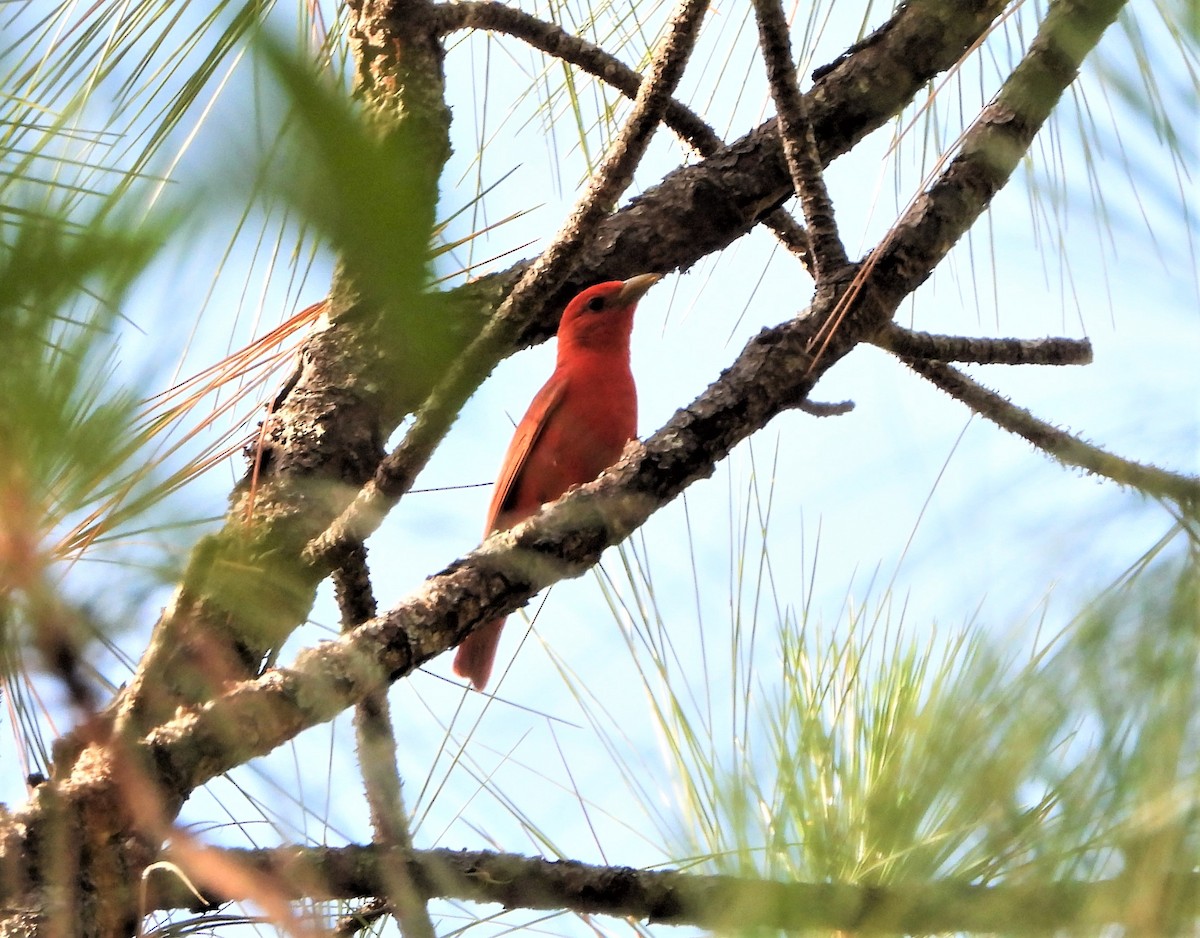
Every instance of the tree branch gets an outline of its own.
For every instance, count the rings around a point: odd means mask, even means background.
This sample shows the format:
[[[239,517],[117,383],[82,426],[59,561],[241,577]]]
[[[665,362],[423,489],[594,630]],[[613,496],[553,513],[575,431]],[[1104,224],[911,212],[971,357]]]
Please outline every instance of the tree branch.
[[[565,909],[581,914],[601,914],[657,923],[715,929],[835,930],[856,934],[928,934],[958,932],[1042,932],[1122,924],[1138,913],[1135,895],[1144,895],[1145,881],[1132,876],[1100,880],[977,885],[955,882],[885,886],[774,881],[744,877],[599,866],[488,852],[434,850],[414,852],[410,862],[413,877],[427,897],[500,904],[509,909]],[[242,863],[291,887],[296,900],[340,900],[377,895],[381,884],[379,851],[368,846],[328,848],[229,851]],[[1200,873],[1161,873],[1162,892],[1177,898],[1176,914],[1200,898]],[[153,908],[205,908],[177,882],[159,873]],[[209,897],[212,904],[243,897],[225,894]]]
[[[220,771],[267,751],[304,728],[328,719],[388,679],[395,679],[462,640],[476,623],[508,613],[556,579],[578,575],[694,480],[707,475],[731,447],[804,398],[822,374],[861,340],[880,331],[905,296],[879,274],[903,258],[941,258],[921,232],[932,217],[940,233],[959,231],[982,210],[959,163],[973,163],[986,148],[979,136],[996,132],[991,105],[968,137],[969,144],[934,186],[942,212],[922,212],[876,253],[884,259],[860,287],[853,307],[846,306],[847,290],[830,283],[820,290],[810,314],[761,333],[749,343],[732,366],[697,399],[601,479],[560,500],[514,530],[491,537],[480,549],[427,581],[422,590],[396,608],[325,648],[300,655],[295,667],[246,684],[217,701],[167,723],[144,740],[167,777],[195,786]],[[1065,6],[1091,22],[1095,6],[1115,16],[1112,0],[1096,0],[1092,8],[1057,0],[1017,73],[1028,74],[1027,61],[1042,57],[1054,34],[1073,26],[1062,19]],[[259,732],[230,741],[224,728],[254,723]],[[929,274],[908,266],[908,281],[914,290]],[[969,188],[961,198],[950,197],[955,183]],[[1021,134],[1027,146],[1033,135],[1027,124]],[[218,761],[211,753],[232,745]],[[1009,172],[1018,155],[1008,154]]]
[[[293,667],[241,685],[214,702],[180,715],[144,739],[164,777],[188,790],[217,773],[271,749],[310,725],[326,720],[391,679],[395,679],[460,641],[477,622],[507,613],[559,577],[578,575],[597,559],[601,551],[622,538],[694,480],[707,475],[732,446],[805,397],[820,375],[865,337],[876,333],[895,311],[879,301],[881,296],[901,301],[889,287],[877,288],[874,275],[854,306],[856,312],[828,339],[819,362],[808,352],[828,319],[844,308],[844,294],[832,289],[820,291],[811,315],[763,332],[749,343],[732,367],[693,403],[606,476],[559,501],[513,531],[494,536],[483,547],[431,579],[408,601],[335,642],[302,654]]]
[[[302,653],[293,666],[235,685],[215,700],[181,709],[134,744],[162,790],[164,804],[176,806],[196,785],[275,746],[373,693],[463,638],[477,622],[508,612],[556,578],[577,575],[693,480],[704,476],[736,444],[780,412],[798,405],[823,373],[858,343],[881,332],[908,291],[917,287],[1005,180],[1037,128],[1027,113],[1014,110],[1009,99],[1022,82],[1045,92],[1050,77],[1061,85],[1074,74],[1045,33],[1099,38],[1094,22],[1073,32],[1069,16],[1093,18],[1097,10],[1116,13],[1113,0],[1101,0],[1091,5],[1056,0],[1026,60],[974,128],[948,170],[903,219],[892,239],[872,253],[870,275],[855,285],[854,305],[847,305],[848,286],[834,282],[820,288],[810,316],[762,332],[749,343],[730,369],[694,402],[601,479],[574,492],[514,530],[494,536],[483,547],[431,579],[414,596],[386,614],[371,619],[338,640]],[[54,798],[103,823],[113,850],[124,851],[121,828],[129,819],[120,809],[98,816],[83,809],[114,804],[113,756],[98,747],[52,790]],[[197,623],[223,622],[228,610],[211,606],[202,588],[219,597],[221,580],[210,579],[216,560],[199,549],[187,581],[163,621],[192,616]],[[0,859],[6,863],[28,859],[48,835],[47,797],[34,802],[0,826]],[[956,5],[915,1],[899,10],[894,23],[908,22],[915,9],[948,11]],[[729,147],[705,169],[723,181],[736,175],[725,160],[737,160]],[[627,208],[623,217],[634,232],[652,213],[643,199]],[[604,263],[641,263],[624,255],[620,238],[603,246]],[[309,480],[326,465],[318,459],[290,463]],[[368,466],[368,448],[337,455],[349,465]],[[858,53],[877,56],[890,49],[890,33]],[[853,59],[838,64],[825,80],[832,82],[854,67]],[[819,131],[822,88],[813,90],[813,116]],[[585,250],[575,271],[601,269]],[[288,544],[279,563],[286,569],[295,564],[294,544]],[[36,888],[41,869],[22,865],[22,873]],[[848,309],[836,331],[822,330],[825,324]],[[692,238],[690,250],[703,253],[706,235]],[[727,237],[733,229],[722,219],[711,228]],[[688,211],[659,214],[656,220],[688,217]],[[304,448],[299,442],[286,460],[298,459]],[[1085,54],[1084,44],[1070,46],[1071,56]],[[1022,72],[1031,57],[1047,61]],[[302,491],[296,495],[307,510],[313,506]],[[979,16],[980,4],[960,16]],[[820,356],[811,353],[823,335]],[[335,351],[340,340],[325,336]]]
[[[575,66],[612,86],[629,98],[636,98],[643,79],[640,74],[600,47],[581,37],[568,33],[556,24],[544,21],[515,7],[487,0],[461,0],[455,3],[439,5],[437,9],[445,32],[467,29],[478,29],[510,35],[549,55]],[[663,110],[663,123],[702,156],[711,156],[724,147],[724,142],[706,122],[683,104],[671,97]],[[781,209],[774,209],[761,220],[774,232],[780,242],[810,267],[807,237],[793,218]]]
[[[1200,505],[1200,478],[1182,475],[1113,455],[1039,419],[950,366],[939,362],[903,358],[906,365],[944,391],[1004,429],[1023,437],[1040,450],[1063,463],[1136,489],[1144,494],[1176,502],[1186,514],[1195,514]]]
[[[376,845],[381,849],[381,873],[386,886],[387,907],[397,918],[404,938],[435,938],[435,932],[423,898],[412,880],[407,860],[413,846],[397,768],[397,750],[386,687],[369,695],[355,707],[354,722],[358,758]],[[361,546],[346,556],[333,574],[335,593],[341,615],[343,632],[350,631],[376,615],[377,607],[368,575],[365,547]]]
[[[1079,67],[1127,0],[1053,0],[1028,51],[1003,85],[995,99],[985,107],[962,137],[960,151],[927,191],[916,197],[879,246],[867,257],[848,297],[852,298],[861,288],[873,291],[879,307],[895,310],[902,299],[917,289],[988,206],[1007,181],[1067,87],[1077,76]],[[818,359],[845,315],[846,310],[831,318],[814,347]]]
[[[1088,339],[1048,338],[1035,340],[1011,338],[992,339],[932,334],[903,328],[892,322],[869,341],[899,357],[941,362],[967,362],[981,364],[998,364],[1079,365],[1092,363],[1093,358],[1092,345]]]
[[[837,229],[833,206],[823,179],[821,158],[817,148],[805,97],[801,94],[793,61],[787,21],[780,0],[754,0],[760,46],[766,66],[772,95],[777,111],[782,146],[794,190],[799,196],[811,246],[812,273],[818,282],[849,263]]]

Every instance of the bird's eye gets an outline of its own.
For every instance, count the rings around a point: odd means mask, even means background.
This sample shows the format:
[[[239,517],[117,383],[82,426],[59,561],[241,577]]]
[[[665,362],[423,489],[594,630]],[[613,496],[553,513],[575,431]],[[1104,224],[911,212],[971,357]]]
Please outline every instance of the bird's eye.
[[[586,305],[587,310],[598,311],[604,308],[605,302],[603,296],[597,296],[590,298]]]

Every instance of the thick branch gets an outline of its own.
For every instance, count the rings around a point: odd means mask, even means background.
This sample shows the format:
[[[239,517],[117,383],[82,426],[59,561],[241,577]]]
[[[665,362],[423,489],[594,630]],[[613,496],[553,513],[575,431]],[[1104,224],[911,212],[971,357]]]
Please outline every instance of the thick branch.
[[[957,932],[1045,932],[1120,924],[1139,913],[1135,895],[1145,895],[1145,878],[982,885],[946,882],[889,886],[771,881],[753,878],[599,866],[488,852],[415,851],[410,862],[414,880],[421,884],[427,897],[500,904],[506,908],[556,909],[719,930],[774,929],[790,931],[833,930],[856,934],[927,934]],[[381,886],[379,854],[368,846],[327,848],[228,851],[240,862],[276,880],[298,900],[342,900],[376,895]],[[1177,899],[1176,913],[1193,907],[1200,895],[1200,873],[1162,874],[1162,893]],[[160,873],[154,908],[201,908],[191,894]],[[215,902],[243,897],[228,894],[210,897]]]
[[[256,457],[257,486],[237,486],[231,496],[226,526],[216,537],[205,539],[192,554],[186,579],[160,619],[131,683],[114,705],[116,732],[140,735],[180,703],[208,698],[221,684],[259,672],[264,655],[277,648],[310,610],[318,581],[297,562],[300,548],[327,524],[313,497],[313,472],[319,467],[323,485],[332,490],[358,488],[382,458],[381,424],[401,419],[390,404],[405,369],[381,362],[378,349],[382,312],[361,298],[343,264],[332,283],[324,326],[302,351],[299,378],[269,420]],[[444,100],[443,51],[432,21],[433,4],[425,0],[352,0],[348,33],[355,60],[355,93],[366,100],[371,129],[382,141],[404,139],[414,194],[403,217],[389,216],[387,222],[404,230],[377,231],[376,238],[424,246],[432,235],[440,174],[450,154],[450,112]],[[274,593],[269,602],[241,603],[234,596],[260,594],[266,583]],[[392,312],[420,320],[427,310],[411,308]],[[69,764],[56,764],[59,773],[70,768]],[[422,357],[408,350],[408,361]]]

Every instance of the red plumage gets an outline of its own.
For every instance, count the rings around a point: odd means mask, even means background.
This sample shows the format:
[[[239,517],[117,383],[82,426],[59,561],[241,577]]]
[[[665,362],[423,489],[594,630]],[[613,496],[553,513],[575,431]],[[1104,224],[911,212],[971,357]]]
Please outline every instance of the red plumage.
[[[637,413],[636,389],[630,368],[630,338],[637,301],[661,276],[645,275],[599,284],[584,290],[567,305],[559,324],[556,368],[518,425],[502,463],[485,525],[485,535],[512,527],[573,486],[589,482],[618,459],[626,443],[636,435]],[[484,623],[458,647],[453,666],[455,674],[469,679],[477,690],[482,690],[490,677],[504,618]]]

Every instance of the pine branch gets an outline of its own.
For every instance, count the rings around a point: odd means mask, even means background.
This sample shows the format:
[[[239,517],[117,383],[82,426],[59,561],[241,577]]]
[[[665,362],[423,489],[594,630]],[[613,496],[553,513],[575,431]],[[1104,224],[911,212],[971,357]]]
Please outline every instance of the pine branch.
[[[800,199],[811,247],[812,273],[818,282],[847,265],[848,259],[837,229],[833,205],[823,179],[821,158],[817,147],[805,97],[801,94],[793,61],[787,21],[780,0],[754,0],[760,46],[766,66],[772,95],[777,111],[780,137],[793,188]]]
[[[1124,0],[1053,0],[1025,56],[1004,83],[996,98],[986,106],[963,136],[958,154],[925,194],[920,195],[868,261],[874,286],[886,306],[915,290],[989,205],[993,196],[1004,186],[1062,95],[1076,77],[1085,55],[1090,52],[1124,5]]]
[[[376,846],[380,849],[380,872],[386,887],[387,907],[397,918],[404,938],[434,938],[435,932],[424,901],[412,879],[407,860],[412,851],[412,841],[397,768],[397,750],[386,687],[369,695],[355,707],[354,723],[357,753]],[[350,631],[376,615],[377,608],[370,582],[364,546],[348,553],[333,574],[335,593],[341,615],[343,632]]]
[[[1175,502],[1185,515],[1194,516],[1200,508],[1200,478],[1182,475],[1114,455],[1044,421],[976,382],[959,371],[941,362],[904,358],[906,365],[939,388],[1004,429],[1021,436],[1043,452],[1066,465],[1081,468],[1088,472],[1134,488],[1146,495]]]
[[[476,623],[510,611],[552,581],[587,570],[605,547],[617,542],[696,479],[705,476],[732,447],[782,411],[799,405],[826,369],[889,322],[899,302],[922,281],[1004,181],[1035,131],[1038,106],[1018,113],[1010,99],[1023,83],[1045,93],[1052,78],[1062,86],[1074,76],[1071,56],[1082,55],[1099,34],[1093,14],[1115,12],[1111,0],[1088,4],[1053,2],[1043,31],[1084,38],[1063,54],[1041,32],[1015,77],[973,130],[957,159],[907,216],[894,237],[873,252],[871,273],[859,284],[831,283],[820,289],[809,315],[766,330],[749,342],[731,368],[700,397],[601,479],[581,488],[512,531],[495,536],[481,548],[428,581],[412,598],[334,641],[300,654],[294,666],[234,685],[212,701],[170,711],[173,717],[130,743],[150,770],[167,807],[176,809],[195,786],[363,700],[463,638]],[[95,746],[53,790],[54,811],[47,796],[30,803],[0,824],[0,868],[21,870],[22,903],[54,885],[53,872],[36,847],[85,828],[89,820],[103,816],[105,846],[133,870],[145,865],[133,835],[139,828],[119,794],[113,754]],[[190,623],[201,637],[226,627],[227,605],[213,605],[208,597],[222,597],[222,567],[240,558],[236,553],[223,555],[211,541],[196,552],[187,580],[164,616],[164,624]],[[372,424],[372,438],[310,459],[301,445],[280,452],[272,473],[295,473],[309,485],[288,506],[283,492],[263,498],[269,510],[310,510],[312,475],[335,459],[352,474],[371,468],[381,424]],[[278,547],[275,567],[257,572],[261,582],[297,584],[300,597],[315,585],[315,573],[297,573],[295,543]],[[157,714],[147,684],[163,675],[149,665],[139,672],[141,691],[121,703],[136,710],[125,725],[132,730]],[[344,356],[347,333],[339,321],[305,352]],[[896,23],[937,5],[948,18],[951,5],[914,2],[898,11]],[[633,232],[650,215],[643,199],[626,210]],[[888,53],[891,32],[858,53],[869,57]],[[636,264],[616,240],[604,248],[602,256]],[[309,393],[319,368],[314,365],[288,398]],[[856,67],[852,57],[825,77],[835,84]],[[813,117],[819,139],[823,132],[818,106],[824,89],[813,91]],[[169,667],[192,653],[186,645],[166,652]],[[585,249],[575,270],[601,269]],[[334,425],[338,408],[322,410],[320,428]],[[917,71],[927,48],[905,63],[909,75]],[[705,239],[693,237],[690,250],[703,251]],[[853,106],[847,104],[849,125],[858,127]],[[841,328],[821,330],[838,316]],[[354,389],[356,375],[339,372]],[[712,227],[732,236],[722,220]],[[851,288],[857,291],[853,306],[846,303]],[[205,685],[195,699],[214,692]]]
[[[621,538],[692,481],[708,474],[731,447],[783,410],[796,405],[828,367],[891,317],[876,291],[867,288],[860,298],[856,314],[830,340],[821,361],[815,365],[808,351],[823,324],[840,306],[843,296],[833,292],[820,298],[811,315],[763,332],[749,343],[732,367],[699,398],[600,481],[584,487],[511,532],[491,538],[484,547],[431,579],[409,600],[342,639],[300,656],[294,667],[242,685],[212,703],[182,715],[150,734],[144,742],[166,778],[188,790],[219,772],[268,751],[307,727],[328,719],[391,679],[397,678],[461,640],[475,623],[509,612],[557,578],[582,573],[605,548]],[[225,726],[255,726],[255,730],[230,741]],[[536,570],[528,567],[530,556],[547,561]],[[587,526],[579,524],[580,512],[592,519]],[[963,212],[971,212],[971,202],[963,201]]]
[[[1119,925],[1136,919],[1147,881],[1133,876],[1099,880],[977,885],[957,882],[876,886],[835,883],[784,882],[731,876],[599,866],[498,853],[434,850],[413,853],[410,872],[427,897],[500,904],[507,909],[564,909],[580,914],[601,914],[658,923],[720,930],[758,928],[789,931],[834,930],[857,934],[927,934],[957,932],[1043,933],[1063,929]],[[300,899],[320,901],[371,897],[381,888],[380,857],[375,847],[352,847],[230,851],[241,862],[273,878]],[[1162,872],[1153,884],[1173,900],[1165,921],[1182,924],[1200,899],[1200,873]],[[175,881],[158,875],[153,908],[205,908]],[[211,904],[243,897],[225,894],[208,897]]]
[[[1002,364],[1079,365],[1091,363],[1093,359],[1091,342],[1086,339],[1049,338],[1032,340],[1011,338],[993,339],[959,336],[939,335],[906,329],[890,322],[885,329],[871,339],[872,343],[901,357],[938,362],[967,362],[979,364]]]
[[[311,474],[314,462],[322,466],[328,479],[360,486],[383,455],[378,428],[385,421],[387,390],[396,379],[380,363],[377,351],[379,315],[359,294],[350,269],[342,262],[331,286],[325,328],[302,351],[300,377],[269,418],[263,454],[256,454],[257,486],[241,485],[233,491],[226,526],[216,537],[205,539],[192,554],[186,579],[157,625],[130,684],[109,709],[116,734],[140,735],[177,705],[206,698],[223,683],[258,673],[267,654],[278,648],[311,607],[318,581],[295,561],[301,545],[325,526],[312,511]],[[443,54],[428,0],[414,0],[398,5],[386,0],[353,0],[348,30],[356,64],[356,93],[367,101],[377,168],[389,156],[406,155],[411,166],[411,191],[404,217],[387,219],[405,230],[394,234],[399,245],[426,244],[433,229],[439,179],[449,154],[449,109],[444,100]],[[222,595],[260,588],[266,582],[277,592],[273,602],[256,604],[257,616],[238,615],[223,607]],[[322,131],[315,134],[327,160],[334,161],[341,143]],[[56,772],[69,772],[72,754],[63,746],[56,753]],[[286,443],[299,428],[307,429],[309,444],[293,448]],[[291,73],[281,68],[280,78],[301,94]],[[278,62],[283,57],[266,42],[263,51]]]
[[[476,623],[509,613],[557,579],[579,575],[597,561],[602,551],[622,539],[696,479],[707,476],[732,447],[780,413],[804,400],[818,378],[860,341],[879,332],[903,300],[890,280],[880,281],[881,262],[862,283],[826,284],[806,315],[763,332],[749,342],[732,366],[690,405],[598,481],[578,489],[513,530],[491,537],[481,548],[428,581],[413,597],[339,641],[298,658],[295,668],[271,674],[162,727],[144,740],[170,777],[195,786],[220,771],[265,752],[306,727],[327,719],[390,679],[394,680],[460,641]],[[973,162],[985,141],[974,140],[934,184],[944,206],[958,205],[958,214],[938,213],[940,232],[960,231],[983,210],[971,188],[957,201],[949,196],[954,183],[967,185],[959,161]],[[1046,53],[1046,35],[1072,27],[1062,20],[1066,0],[1058,0],[1017,72]],[[930,215],[918,212],[918,219],[874,252],[890,263],[918,253],[901,251],[910,230],[921,231]],[[210,754],[227,743],[224,725],[258,725],[259,736],[242,738],[217,761]],[[1069,7],[1090,23],[1096,7],[1115,15],[1111,0],[1096,0],[1092,7]],[[991,105],[973,133],[991,134]],[[910,268],[908,272],[913,289],[928,276]],[[847,306],[848,294],[859,289],[854,306]],[[912,244],[928,245],[928,237],[916,235]],[[1027,125],[1022,132],[1028,146],[1033,134]],[[1071,71],[1060,70],[1060,80],[1069,82]]]

